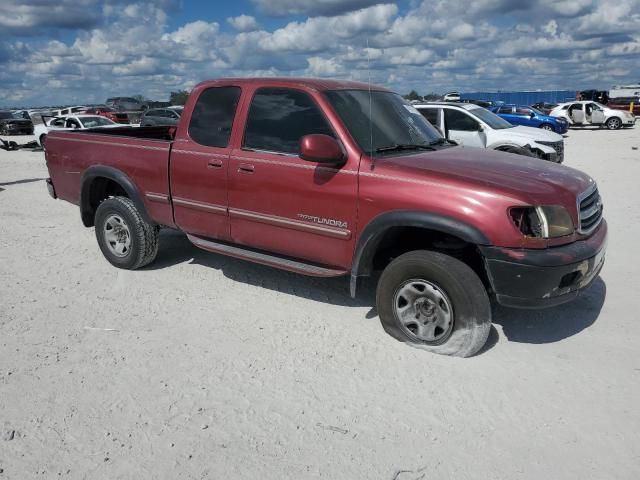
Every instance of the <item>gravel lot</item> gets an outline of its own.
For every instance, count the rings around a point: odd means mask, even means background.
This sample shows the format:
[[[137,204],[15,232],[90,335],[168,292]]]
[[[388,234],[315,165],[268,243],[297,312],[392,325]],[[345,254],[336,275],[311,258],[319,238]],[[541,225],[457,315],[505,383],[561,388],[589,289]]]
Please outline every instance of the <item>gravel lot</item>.
[[[384,333],[372,308],[373,288],[356,301],[349,299],[347,279],[312,279],[197,250],[179,233],[163,232],[158,260],[148,268],[133,272],[114,269],[102,258],[92,230],[82,227],[76,206],[49,198],[43,179],[48,176],[42,152],[0,152],[0,479],[60,478],[95,479],[427,479],[640,479],[640,373],[638,303],[640,255],[635,249],[640,233],[640,149],[640,128],[618,131],[570,131],[566,140],[566,164],[586,171],[599,182],[610,230],[607,262],[600,279],[574,303],[540,312],[494,308],[494,328],[485,351],[471,359],[456,359],[429,354],[400,344]]]

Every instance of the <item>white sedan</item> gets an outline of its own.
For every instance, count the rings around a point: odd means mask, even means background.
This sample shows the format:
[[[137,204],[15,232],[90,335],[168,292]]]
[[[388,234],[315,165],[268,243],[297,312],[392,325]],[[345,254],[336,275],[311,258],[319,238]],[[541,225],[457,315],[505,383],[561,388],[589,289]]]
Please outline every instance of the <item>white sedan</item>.
[[[36,125],[34,129],[34,134],[39,145],[44,148],[44,144],[47,134],[52,130],[84,130],[94,128],[107,128],[122,127],[122,125],[114,122],[106,117],[95,115],[67,115],[69,116],[55,117],[45,121],[41,124]]]
[[[574,101],[561,104],[552,109],[549,115],[554,117],[563,118],[567,120],[570,126],[604,126],[610,130],[614,130],[623,127],[633,127],[637,118],[631,113],[626,111],[613,109],[607,107],[597,102],[591,101]]]

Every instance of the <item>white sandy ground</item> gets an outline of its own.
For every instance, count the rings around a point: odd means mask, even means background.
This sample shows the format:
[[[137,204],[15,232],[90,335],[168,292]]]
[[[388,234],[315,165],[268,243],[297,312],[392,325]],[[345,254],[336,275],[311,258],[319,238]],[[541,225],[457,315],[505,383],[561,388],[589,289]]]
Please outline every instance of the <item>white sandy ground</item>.
[[[606,267],[592,288],[572,304],[538,312],[494,308],[494,327],[486,350],[470,360],[442,357],[408,347],[386,336],[372,310],[373,289],[357,300],[349,299],[347,279],[312,279],[197,250],[181,234],[164,231],[157,263],[135,272],[114,269],[102,258],[91,229],[82,228],[77,207],[49,198],[43,180],[47,175],[42,152],[0,152],[0,269],[0,479],[64,478],[83,479],[459,479],[640,479],[640,323],[639,306],[640,173],[640,125],[631,131],[571,131],[566,140],[566,164],[585,170],[597,179],[605,201],[610,237]]]

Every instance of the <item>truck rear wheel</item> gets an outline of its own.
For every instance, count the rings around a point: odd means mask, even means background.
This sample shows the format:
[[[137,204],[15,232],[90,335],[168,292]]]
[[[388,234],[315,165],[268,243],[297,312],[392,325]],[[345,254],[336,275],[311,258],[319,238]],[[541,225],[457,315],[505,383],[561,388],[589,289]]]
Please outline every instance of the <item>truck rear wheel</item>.
[[[464,357],[472,356],[480,350],[486,342],[491,326],[491,308],[487,293],[478,275],[468,266],[455,258],[441,253],[421,250],[403,254],[391,262],[382,273],[377,288],[377,308],[383,328],[396,339],[425,350],[440,354]]]
[[[159,243],[159,227],[146,222],[131,199],[119,196],[106,199],[98,206],[95,217],[95,232],[100,249],[107,260],[113,265],[119,268],[135,270],[152,262],[157,255]]]

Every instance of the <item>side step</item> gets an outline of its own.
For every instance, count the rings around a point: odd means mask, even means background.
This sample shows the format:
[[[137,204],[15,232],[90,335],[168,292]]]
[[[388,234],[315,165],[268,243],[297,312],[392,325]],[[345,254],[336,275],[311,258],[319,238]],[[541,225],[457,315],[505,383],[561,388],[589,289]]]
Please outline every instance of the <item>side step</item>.
[[[269,266],[310,276],[325,277],[334,277],[346,275],[350,272],[346,270],[338,269],[324,267],[316,264],[306,263],[297,260],[239,246],[222,243],[216,241],[187,234],[188,239],[196,246],[205,250]]]

